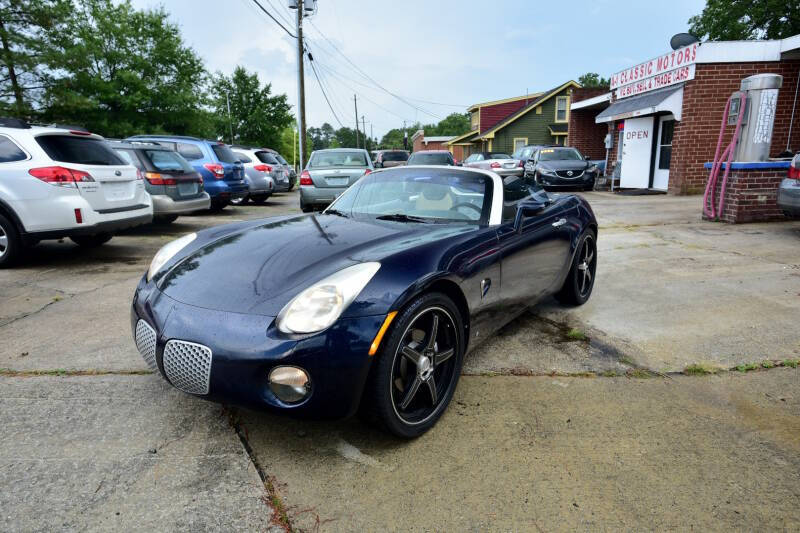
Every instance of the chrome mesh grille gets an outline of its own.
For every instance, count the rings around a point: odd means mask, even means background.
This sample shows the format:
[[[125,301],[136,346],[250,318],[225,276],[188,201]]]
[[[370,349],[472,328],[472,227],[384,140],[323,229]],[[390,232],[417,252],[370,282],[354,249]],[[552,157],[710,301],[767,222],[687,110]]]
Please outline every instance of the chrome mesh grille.
[[[166,376],[175,387],[192,394],[208,394],[212,356],[212,351],[207,347],[199,344],[177,340],[171,340],[166,343],[163,355],[163,365]]]
[[[157,370],[156,355],[156,331],[151,327],[145,321],[140,319],[137,323],[135,333],[135,342],[138,350],[150,369],[155,371]]]

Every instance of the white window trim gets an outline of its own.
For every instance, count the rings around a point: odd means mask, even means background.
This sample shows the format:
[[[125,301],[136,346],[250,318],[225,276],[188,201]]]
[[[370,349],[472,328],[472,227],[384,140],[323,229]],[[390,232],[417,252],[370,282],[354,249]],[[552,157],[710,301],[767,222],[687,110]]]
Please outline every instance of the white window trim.
[[[557,123],[565,123],[569,121],[569,96],[557,96],[555,106],[555,114],[554,121]],[[559,105],[558,104],[560,100],[565,100],[565,120],[558,120]]]

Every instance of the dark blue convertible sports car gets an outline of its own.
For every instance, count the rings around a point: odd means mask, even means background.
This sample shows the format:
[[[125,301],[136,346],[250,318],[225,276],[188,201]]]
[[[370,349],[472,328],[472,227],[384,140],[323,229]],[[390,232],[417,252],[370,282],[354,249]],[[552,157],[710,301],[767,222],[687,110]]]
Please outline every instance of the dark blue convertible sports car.
[[[358,412],[400,437],[420,436],[437,422],[453,396],[465,355],[488,336],[541,299],[553,293],[564,305],[582,305],[592,292],[597,262],[597,222],[587,201],[575,195],[552,196],[527,180],[475,169],[416,166],[379,170],[355,183],[323,213],[286,216],[228,224],[187,235],[162,247],[136,289],[130,317],[137,347],[150,367],[179,389],[210,400],[315,417],[345,417]]]

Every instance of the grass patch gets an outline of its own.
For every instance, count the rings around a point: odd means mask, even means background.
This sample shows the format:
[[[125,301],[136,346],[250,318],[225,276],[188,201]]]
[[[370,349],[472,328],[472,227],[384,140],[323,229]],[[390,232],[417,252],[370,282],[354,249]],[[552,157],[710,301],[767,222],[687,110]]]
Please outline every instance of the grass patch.
[[[604,370],[600,375],[604,377],[618,377],[620,374],[615,370]]]
[[[574,341],[584,341],[588,339],[588,338],[584,332],[576,328],[570,328],[565,335],[567,339]]]
[[[782,362],[782,365],[786,367],[797,368],[800,361],[796,359],[787,359]]]
[[[755,370],[759,367],[759,365],[755,363],[747,363],[745,364],[741,364],[735,367],[736,370],[743,373]]]
[[[761,367],[766,369],[770,369],[775,367],[776,366],[774,362],[770,360],[765,360],[761,362]]]
[[[628,377],[640,379],[647,379],[652,378],[658,376],[650,371],[643,369],[639,368],[630,369],[626,374]]]
[[[691,375],[695,376],[715,374],[719,372],[720,368],[708,364],[700,363],[695,363],[684,368],[683,373],[686,375]]]

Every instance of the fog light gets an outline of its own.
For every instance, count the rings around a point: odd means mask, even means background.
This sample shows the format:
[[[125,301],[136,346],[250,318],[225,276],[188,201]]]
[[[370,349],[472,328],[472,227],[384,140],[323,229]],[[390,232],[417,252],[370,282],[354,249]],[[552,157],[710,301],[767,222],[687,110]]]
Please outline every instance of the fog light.
[[[306,398],[310,391],[311,382],[307,373],[302,369],[295,367],[281,366],[273,369],[269,375],[269,386],[273,393],[282,401],[289,403],[296,403]]]

